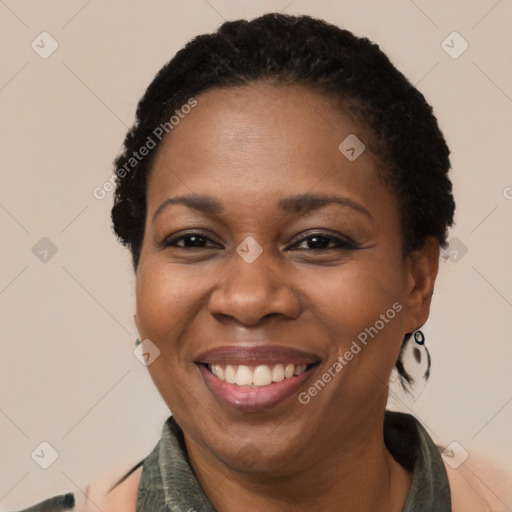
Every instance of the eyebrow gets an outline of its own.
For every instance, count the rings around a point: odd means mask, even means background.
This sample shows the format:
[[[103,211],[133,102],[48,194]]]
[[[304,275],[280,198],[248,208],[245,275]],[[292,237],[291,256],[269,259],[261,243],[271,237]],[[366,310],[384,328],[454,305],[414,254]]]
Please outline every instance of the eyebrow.
[[[294,214],[305,214],[321,208],[329,204],[337,204],[344,207],[348,207],[372,219],[372,216],[368,210],[360,204],[353,200],[344,196],[337,194],[316,194],[306,193],[304,194],[296,195],[281,199],[278,202],[279,209],[287,213]],[[209,215],[218,215],[224,213],[225,209],[222,204],[212,197],[203,195],[191,194],[190,195],[178,196],[166,199],[157,209],[153,216],[152,223],[169,206],[175,204],[182,204],[188,207]]]

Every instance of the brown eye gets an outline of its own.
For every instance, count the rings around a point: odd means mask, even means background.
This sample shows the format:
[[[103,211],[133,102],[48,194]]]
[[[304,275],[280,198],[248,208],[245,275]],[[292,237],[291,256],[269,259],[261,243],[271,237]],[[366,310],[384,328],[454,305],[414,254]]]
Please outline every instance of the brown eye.
[[[210,243],[217,247],[219,246],[208,237],[200,233],[189,233],[172,238],[168,238],[164,240],[163,245],[166,247],[191,248],[209,248],[206,244]]]
[[[306,249],[326,250],[331,249],[355,249],[357,248],[355,244],[346,240],[331,235],[327,233],[315,233],[305,237],[304,237],[294,244],[294,247],[306,242],[308,247],[298,248],[299,250]]]

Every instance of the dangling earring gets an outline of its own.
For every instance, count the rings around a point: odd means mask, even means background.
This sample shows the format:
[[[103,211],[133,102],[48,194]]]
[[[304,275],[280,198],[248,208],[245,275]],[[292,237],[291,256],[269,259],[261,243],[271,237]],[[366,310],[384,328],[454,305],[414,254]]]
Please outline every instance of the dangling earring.
[[[135,343],[135,346],[137,346],[142,343],[142,341],[140,337],[138,337]]]
[[[402,378],[400,383],[405,390],[407,385],[410,390],[419,377],[427,381],[430,375],[431,359],[429,351],[425,345],[425,336],[421,330],[418,330],[413,333],[406,333],[395,366],[399,374]],[[415,344],[411,346],[409,342],[413,337]],[[417,373],[421,367],[422,374]]]
[[[427,368],[423,377],[427,381],[430,375],[431,359],[428,349],[424,347],[425,341],[425,336],[421,330],[414,331],[414,339],[416,343],[424,348],[427,358]],[[413,353],[418,365],[421,361],[421,354],[419,349],[415,346]]]
[[[425,341],[425,337],[421,330],[418,330],[414,332],[414,338],[416,343],[420,345],[424,345]]]

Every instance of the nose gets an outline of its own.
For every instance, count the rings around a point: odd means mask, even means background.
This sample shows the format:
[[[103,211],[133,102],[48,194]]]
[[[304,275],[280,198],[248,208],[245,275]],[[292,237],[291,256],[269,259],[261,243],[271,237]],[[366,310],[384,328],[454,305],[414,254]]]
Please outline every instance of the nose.
[[[279,272],[278,265],[271,262],[269,258],[264,257],[265,252],[250,264],[235,253],[229,269],[220,280],[210,296],[209,309],[212,315],[224,320],[229,317],[246,326],[256,326],[265,318],[274,315],[281,315],[289,319],[294,319],[299,316],[301,309],[301,302],[288,283],[283,271]]]

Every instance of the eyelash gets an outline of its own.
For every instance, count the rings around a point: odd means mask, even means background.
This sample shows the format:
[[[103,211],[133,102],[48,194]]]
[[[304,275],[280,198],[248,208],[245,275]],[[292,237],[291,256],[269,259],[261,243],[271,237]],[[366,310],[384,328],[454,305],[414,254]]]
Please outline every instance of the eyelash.
[[[334,247],[320,248],[309,248],[306,250],[321,251],[336,249],[341,250],[354,250],[358,248],[357,244],[351,241],[340,238],[324,232],[315,232],[303,237],[295,242],[293,245],[297,245],[308,240],[316,237],[327,240],[336,244]],[[182,249],[207,249],[208,247],[193,247],[178,246],[177,243],[182,240],[194,237],[198,237],[202,239],[206,242],[216,243],[207,236],[199,232],[192,232],[172,238],[168,238],[163,241],[162,246],[165,247],[174,247]],[[305,249],[297,249],[301,251]]]

